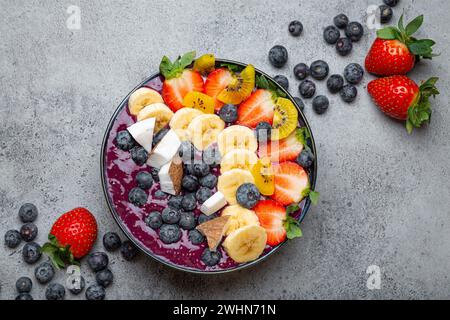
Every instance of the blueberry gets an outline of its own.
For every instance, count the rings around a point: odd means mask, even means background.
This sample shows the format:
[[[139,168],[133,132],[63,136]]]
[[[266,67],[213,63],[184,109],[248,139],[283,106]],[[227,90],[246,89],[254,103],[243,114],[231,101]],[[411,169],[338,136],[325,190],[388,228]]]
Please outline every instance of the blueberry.
[[[317,60],[312,63],[310,67],[311,76],[316,79],[318,80],[322,80],[326,78],[328,75],[329,71],[329,67],[327,63],[325,61],[321,60]]]
[[[328,98],[322,95],[321,95],[319,96],[318,96],[313,99],[313,109],[318,115],[323,114],[327,111],[329,106],[329,102]]]
[[[36,219],[38,215],[38,210],[35,205],[34,205],[30,203],[25,203],[27,204],[22,205],[19,210],[19,216],[20,220],[24,223],[34,222]]]
[[[129,193],[128,198],[130,202],[136,206],[140,207],[146,204],[148,196],[144,190],[140,188],[133,188]]]
[[[356,99],[357,95],[357,89],[354,85],[348,84],[344,86],[340,92],[340,95],[344,102],[350,103],[354,101]]]
[[[217,186],[218,178],[213,174],[208,174],[207,176],[200,178],[199,182],[201,186],[213,189]]]
[[[340,29],[344,29],[348,25],[349,21],[348,17],[344,14],[340,14],[335,17],[334,17],[333,21],[336,27],[337,27]]]
[[[33,241],[36,237],[38,233],[38,229],[36,225],[33,223],[26,223],[21,227],[20,232],[22,239],[27,242]]]
[[[106,295],[106,293],[105,288],[100,285],[96,284],[93,284],[86,289],[85,296],[87,300],[93,301],[97,301],[104,300]]]
[[[387,5],[391,7],[394,7],[398,4],[399,0],[383,0],[383,2]]]
[[[213,195],[212,190],[206,187],[200,187],[198,191],[196,193],[196,198],[198,202],[198,203],[202,204],[212,196]]]
[[[69,279],[70,283],[68,285],[68,290],[73,294],[77,295],[81,293],[84,289],[86,284],[84,277],[80,276],[74,277],[70,277]]]
[[[245,183],[240,186],[237,190],[236,195],[236,199],[239,204],[245,208],[250,209],[254,208],[257,203],[260,199],[261,195],[258,189],[254,184],[250,183]]]
[[[31,291],[32,287],[32,281],[30,278],[26,277],[20,277],[16,282],[16,288],[19,294],[20,293],[28,293]]]
[[[103,237],[103,245],[106,250],[111,252],[116,250],[120,248],[121,244],[121,240],[118,234],[114,232],[107,232]]]
[[[182,202],[183,196],[179,195],[174,195],[176,196],[171,196],[169,200],[168,201],[168,206],[175,209],[180,209],[182,208],[181,204]]]
[[[198,218],[198,223],[199,225],[203,223],[207,222],[216,218],[216,214],[215,216],[214,214],[209,216],[204,214],[200,214]]]
[[[113,274],[109,269],[105,269],[96,273],[95,278],[98,285],[100,285],[105,288],[109,286],[113,281]]]
[[[341,75],[335,74],[334,74],[330,76],[327,81],[327,86],[328,90],[332,93],[338,93],[342,88],[344,84],[344,79]]]
[[[289,86],[289,82],[288,78],[283,75],[276,75],[273,79],[282,87],[286,90],[288,90]]]
[[[22,240],[20,232],[16,230],[10,230],[6,232],[4,237],[6,246],[10,248],[15,248],[19,245]]]
[[[341,38],[337,41],[336,46],[336,50],[340,56],[346,56],[351,53],[352,49],[353,49],[353,45],[351,40],[347,38]]]
[[[308,66],[304,63],[300,63],[296,65],[293,70],[294,76],[299,80],[303,80],[307,78],[310,74],[310,71],[309,66]]]
[[[151,174],[143,171],[144,172],[139,172],[136,176],[136,182],[138,187],[144,190],[147,190],[151,188],[153,184],[153,178]]]
[[[209,173],[210,168],[208,164],[202,161],[199,163],[196,162],[193,166],[193,171],[195,176],[196,175],[198,177],[203,177],[209,174],[210,172]]]
[[[352,63],[348,65],[347,65],[344,71],[344,76],[347,81],[351,84],[356,84],[360,83],[362,79],[364,74],[364,70],[362,66],[356,63]]]
[[[196,191],[199,187],[199,183],[198,178],[192,175],[185,175],[182,179],[182,187],[186,190],[190,192],[192,192]]]
[[[306,169],[311,167],[314,161],[314,156],[310,149],[308,148],[306,148],[298,155],[296,160],[299,165]]]
[[[261,122],[259,122],[255,129],[255,133],[258,141],[261,142],[265,142],[269,141],[271,137],[271,133],[272,127],[270,123],[263,121]]]
[[[120,252],[122,256],[126,261],[130,261],[134,259],[137,255],[138,254],[138,250],[134,244],[131,241],[127,240],[123,242],[121,248],[120,247]]]
[[[90,268],[95,272],[97,272],[104,269],[108,266],[109,260],[108,256],[106,253],[102,252],[96,252],[88,254],[87,262]]]
[[[156,168],[151,168],[150,170],[150,174],[151,174],[153,179],[155,182],[159,182],[159,170]]]
[[[39,283],[44,284],[50,282],[53,278],[55,274],[55,270],[53,266],[50,262],[43,262],[36,267],[34,273],[36,278]]]
[[[162,219],[163,222],[167,224],[175,224],[179,222],[180,218],[180,211],[177,210],[169,207],[168,207],[163,210],[161,215]]]
[[[203,243],[205,240],[205,238],[202,233],[195,229],[189,232],[189,239],[193,245],[194,244],[197,245]]]
[[[158,144],[159,144],[164,137],[169,131],[169,129],[168,128],[164,128],[162,129],[154,135],[152,143],[153,148],[154,147]]]
[[[159,232],[159,236],[162,242],[166,244],[171,244],[177,242],[181,239],[181,232],[178,226],[175,225],[165,224],[163,225],[162,225]]]
[[[272,47],[269,52],[269,60],[272,65],[277,68],[279,68],[283,67],[286,63],[288,59],[288,53],[285,47],[284,47],[280,45],[275,45],[277,46]]]
[[[208,248],[206,248],[203,252],[201,256],[201,261],[206,265],[210,267],[214,266],[218,264],[221,258],[221,254],[220,251],[212,251]]]
[[[237,108],[235,105],[231,104],[226,104],[220,109],[219,114],[220,118],[226,123],[231,124],[235,122],[238,118]]]
[[[304,111],[305,107],[304,103],[302,99],[298,97],[294,97],[293,99],[294,99],[295,104],[299,107],[301,111]]]
[[[161,214],[157,211],[153,211],[145,218],[144,222],[145,220],[146,225],[155,230],[157,230],[162,225],[163,221]],[[171,210],[175,210],[177,209],[173,209]]]
[[[364,30],[362,25],[358,22],[350,22],[347,26],[345,30],[345,32],[346,36],[354,42],[355,42],[359,41],[362,37],[364,33]]]
[[[148,152],[142,147],[137,146],[132,149],[131,150],[131,157],[135,164],[139,166],[143,166],[146,162],[148,158]]]
[[[182,229],[187,230],[191,230],[195,228],[197,222],[195,217],[193,213],[191,212],[182,212],[181,215],[180,222],[179,220],[179,225]]]
[[[160,190],[156,190],[154,194],[154,198],[159,199],[165,199],[167,198],[167,194]]]
[[[45,292],[45,296],[47,300],[63,300],[65,296],[65,287],[58,283],[52,283],[48,285]]]
[[[293,20],[295,21],[290,22],[288,29],[290,34],[295,37],[296,37],[300,36],[303,30],[303,26],[301,22],[297,20]]]
[[[190,193],[185,195],[184,194],[182,201],[182,208],[186,211],[192,211],[196,208],[197,204],[195,194]]]
[[[187,141],[183,141],[179,149],[178,153],[181,158],[183,163],[191,163],[193,162],[195,157],[196,149],[191,142]]]
[[[30,242],[26,244],[25,245],[22,250],[22,256],[24,261],[28,264],[33,264],[37,262],[41,257],[41,246],[38,244],[34,242]]]
[[[136,144],[133,138],[130,133],[126,130],[125,130],[118,132],[118,133],[116,137],[116,146],[120,149],[124,151],[128,151],[132,149]]]
[[[324,29],[323,36],[324,40],[329,44],[335,44],[338,40],[340,37],[340,32],[338,28],[334,26],[329,26]]]
[[[29,293],[21,293],[14,299],[17,300],[29,301],[33,300],[33,298]]]
[[[185,164],[184,167],[184,174],[189,175],[194,175],[193,164]]]
[[[379,9],[380,18],[380,22],[384,24],[390,22],[392,18],[393,14],[393,11],[391,7],[387,5],[380,5],[378,11]]]
[[[309,98],[313,97],[316,91],[316,88],[315,83],[309,80],[303,80],[299,85],[299,91],[300,95],[304,98]]]

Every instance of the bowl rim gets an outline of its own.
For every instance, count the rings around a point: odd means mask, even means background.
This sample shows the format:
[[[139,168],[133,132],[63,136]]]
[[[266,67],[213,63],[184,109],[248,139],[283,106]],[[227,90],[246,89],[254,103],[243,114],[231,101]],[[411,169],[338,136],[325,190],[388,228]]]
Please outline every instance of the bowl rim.
[[[118,115],[127,104],[130,95],[138,89],[142,87],[151,80],[161,76],[161,72],[155,72],[148,77],[128,93],[124,99],[120,103],[114,112],[109,121],[103,137],[100,159],[100,169],[102,188],[109,210],[114,219],[121,230],[130,241],[138,248],[148,256],[168,267],[180,271],[196,274],[210,275],[215,274],[223,274],[245,269],[253,266],[265,260],[270,256],[281,248],[287,241],[287,240],[272,248],[272,250],[255,260],[230,269],[205,271],[190,268],[178,265],[170,261],[165,260],[156,255],[138,241],[128,229],[121,219],[114,206],[107,188],[107,178],[105,172],[106,149],[111,130]],[[310,147],[315,157],[312,169],[309,174],[311,189],[315,190],[317,175],[317,164],[318,160],[317,151],[313,134],[310,126],[303,112],[297,104],[291,94],[280,85],[270,76],[266,73],[256,68],[255,73],[263,76],[274,83],[294,104],[302,121],[309,131],[310,135]],[[226,64],[235,65],[244,68],[249,64],[227,59],[216,58],[216,66]],[[311,206],[311,200],[306,198],[304,207],[298,220],[300,224],[305,217]]]

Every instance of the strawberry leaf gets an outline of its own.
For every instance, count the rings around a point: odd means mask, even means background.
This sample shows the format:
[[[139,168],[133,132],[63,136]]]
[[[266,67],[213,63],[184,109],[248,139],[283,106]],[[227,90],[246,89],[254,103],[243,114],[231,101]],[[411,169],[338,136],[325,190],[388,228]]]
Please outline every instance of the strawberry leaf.
[[[438,77],[432,77],[423,83],[420,87],[419,98],[408,110],[408,118],[406,123],[406,127],[409,134],[412,132],[414,127],[418,128],[422,126],[422,124],[429,122],[431,118],[432,113],[431,106],[429,99],[432,95],[434,97],[439,94],[439,92],[435,85],[438,80]]]
[[[399,20],[398,25],[398,29],[399,29],[401,33],[405,33],[404,22],[403,24],[404,16],[403,14],[402,14]]]
[[[284,227],[286,231],[288,240],[291,240],[295,238],[302,237],[302,232],[299,226],[299,222],[297,220],[290,216],[287,216],[285,221],[284,223]]]
[[[378,30],[377,33],[377,37],[381,39],[388,40],[400,39],[400,33],[397,28],[391,26]]]
[[[406,26],[405,31],[406,35],[409,37],[411,36],[422,26],[424,17],[423,15],[420,15],[413,20]]]

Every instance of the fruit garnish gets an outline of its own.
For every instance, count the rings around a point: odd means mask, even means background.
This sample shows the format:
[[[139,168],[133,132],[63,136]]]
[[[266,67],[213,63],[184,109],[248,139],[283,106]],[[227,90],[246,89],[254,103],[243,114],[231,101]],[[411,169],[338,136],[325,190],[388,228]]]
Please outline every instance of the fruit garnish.
[[[217,138],[217,141],[220,153],[222,157],[232,150],[237,149],[244,149],[255,153],[258,147],[258,143],[256,138],[252,130],[247,127],[238,125],[234,125],[226,128],[222,132]]]
[[[307,172],[302,167],[295,163],[288,161],[273,166],[275,178],[274,177],[275,185],[275,191],[272,198],[281,204],[286,205],[286,206],[294,203],[298,203],[309,194],[304,191],[310,188],[309,178]]]
[[[142,87],[137,90],[130,95],[128,102],[128,106],[129,110],[132,115],[136,115],[145,107],[154,103],[164,103],[162,96],[156,91],[152,89],[146,87]]]
[[[219,134],[225,129],[225,124],[220,117],[214,114],[203,114],[193,119],[189,125],[188,128],[191,140],[194,146],[199,150],[205,150],[209,146],[217,141]]]
[[[438,80],[436,77],[431,78],[423,83],[420,87],[413,81],[406,76],[392,76],[373,80],[368,85],[368,91],[375,103],[380,109],[383,112],[389,116],[401,120],[406,120],[406,126],[408,133],[411,133],[414,127],[419,128],[424,123],[429,123],[432,112],[429,100],[431,96],[435,97],[439,92],[435,85]]]
[[[214,110],[215,103],[214,98],[211,97],[205,94],[200,92],[193,91],[189,93],[184,97],[183,102],[183,106],[199,110],[200,111],[207,114],[214,114],[215,108]]]
[[[221,240],[227,228],[227,223],[231,216],[222,216],[203,223],[198,226],[197,225],[197,229],[207,238],[208,246],[211,250],[215,251]]]
[[[270,158],[266,157],[258,160],[256,164],[252,167],[251,172],[255,180],[255,184],[261,193],[262,195],[269,196],[273,194],[275,190],[275,186],[274,173]]]
[[[205,93],[209,96],[215,98],[215,110],[219,110],[223,105],[224,103],[218,100],[217,97],[227,86],[233,79],[233,76],[229,69],[223,68],[219,68],[221,69],[217,69],[209,74],[205,82]]]
[[[245,100],[249,97],[253,90],[255,86],[255,69],[251,64],[246,67],[238,74],[233,74],[233,78],[229,84],[217,95],[217,99],[224,103],[231,104],[238,104]]]
[[[270,141],[267,143],[260,143],[258,152],[259,158],[268,157],[275,163],[277,162],[294,161],[304,148],[307,139],[309,135],[309,132],[306,127],[298,128],[287,137],[281,140]]]
[[[188,127],[192,120],[198,116],[202,115],[204,113],[196,109],[188,108],[182,108],[175,113],[170,121],[169,125],[171,129],[175,131],[179,137],[181,141],[185,141],[190,140],[190,133]]]
[[[255,260],[262,254],[265,248],[267,240],[267,234],[265,229],[257,225],[249,225],[238,229],[229,234],[223,242],[223,246],[228,255],[235,261],[238,263],[243,263]]]
[[[137,116],[137,121],[142,121],[146,119],[155,118],[155,122],[154,133],[158,133],[162,128],[166,127],[172,118],[174,114],[171,109],[162,103],[156,103],[146,107],[141,110]]]
[[[399,75],[404,75],[413,69],[416,61],[421,58],[426,59],[431,59],[437,55],[433,53],[434,40],[428,39],[417,39],[413,37],[423,23],[423,15],[419,16],[406,25],[406,28],[403,23],[403,14],[398,23],[398,27],[390,26],[377,31],[377,38],[373,44],[366,58],[365,62],[366,70],[371,73],[382,76]]]
[[[257,162],[258,158],[254,151],[253,152],[245,149],[234,149],[225,154],[221,161],[220,167],[221,173],[232,170],[237,168],[246,170],[250,170]]]
[[[164,56],[160,65],[160,73],[165,77],[162,90],[162,96],[165,102],[174,112],[183,107],[183,100],[185,95],[190,92],[193,91],[203,92],[204,88],[203,78],[198,72],[186,69],[193,61],[195,57],[195,52],[189,52],[182,56],[172,63],[168,57]]]
[[[229,235],[234,231],[240,228],[250,225],[259,225],[259,220],[254,211],[244,208],[239,205],[232,205],[226,207],[221,214],[223,216],[229,216],[230,218],[228,221],[226,230],[224,235]]]
[[[248,170],[238,169],[233,169],[220,175],[218,181],[218,189],[225,197],[225,198],[230,205],[234,205],[237,204],[236,194],[238,188],[242,185],[246,183],[254,183],[254,179],[252,175]]]
[[[216,60],[214,55],[212,54],[205,54],[195,60],[193,67],[193,70],[198,72],[203,75],[206,75],[213,71],[214,71]]]
[[[239,105],[238,110],[238,118],[237,123],[251,128],[255,128],[260,122],[267,122],[271,124],[273,123],[273,119],[276,99],[275,101],[274,96],[271,91],[264,89],[258,89],[245,101]]]
[[[87,209],[81,208],[76,208],[60,216],[53,225],[47,239],[51,241],[43,245],[41,252],[48,254],[55,267],[62,268],[69,264],[77,264],[76,259],[80,259],[88,254],[92,248],[97,238],[97,224],[95,218]]]
[[[274,100],[276,100],[276,98],[281,97],[285,98],[286,94],[272,81],[267,79],[265,76],[261,75],[260,76],[256,76],[256,84],[257,88],[261,89],[265,89],[271,91],[274,96]]]
[[[298,124],[298,112],[296,108],[293,103],[289,99],[283,98],[278,98],[275,106],[273,124],[272,123],[271,140],[278,140],[283,139],[289,136],[296,128]]]

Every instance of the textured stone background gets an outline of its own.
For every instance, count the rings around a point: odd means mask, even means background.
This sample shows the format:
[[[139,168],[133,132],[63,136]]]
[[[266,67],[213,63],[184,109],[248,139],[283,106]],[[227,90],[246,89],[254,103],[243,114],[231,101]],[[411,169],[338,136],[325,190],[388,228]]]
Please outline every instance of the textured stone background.
[[[156,69],[163,54],[174,56],[193,49],[200,53],[213,52],[218,56],[252,63],[271,74],[283,73],[290,78],[292,93],[297,94],[297,83],[291,71],[296,63],[323,59],[329,62],[332,73],[341,73],[347,63],[361,62],[374,37],[374,31],[366,30],[366,34],[349,57],[339,58],[332,47],[325,45],[321,37],[323,28],[331,23],[334,15],[344,11],[353,20],[365,21],[367,6],[383,1],[293,1],[146,1],[73,1],[0,0],[0,235],[8,229],[20,227],[16,212],[23,202],[34,202],[40,210],[38,241],[43,242],[53,220],[62,213],[76,206],[87,206],[97,217],[101,232],[118,229],[108,211],[101,189],[99,166],[101,139],[111,115],[123,97],[137,84]],[[265,262],[249,270],[213,277],[191,275],[171,270],[142,255],[133,263],[124,262],[118,254],[110,255],[116,283],[106,291],[108,299],[211,298],[277,298],[337,298],[350,299],[395,298],[450,298],[448,271],[450,267],[450,177],[448,172],[450,148],[448,100],[450,85],[446,71],[450,66],[448,55],[450,2],[442,0],[419,1],[401,0],[395,11],[396,21],[403,9],[408,19],[426,11],[425,25],[420,34],[437,40],[437,51],[444,53],[433,62],[422,62],[411,76],[418,81],[433,75],[441,77],[439,86],[443,94],[434,101],[433,125],[408,136],[402,124],[386,118],[370,102],[364,87],[372,77],[366,75],[358,100],[352,105],[343,104],[338,96],[329,96],[322,81],[318,86],[318,92],[327,94],[332,102],[329,111],[324,117],[315,115],[308,100],[306,114],[312,126],[319,150],[318,189],[322,195],[320,206],[312,209],[303,224],[304,238],[290,243]],[[15,297],[14,282],[20,275],[32,275],[34,268],[24,265],[19,251],[8,250],[2,243],[0,247],[0,299],[10,299]],[[272,69],[267,60],[267,52],[275,44],[286,45],[290,55],[288,66],[280,70]],[[381,290],[369,291],[366,286],[367,267],[374,264],[380,266],[382,274]],[[71,31],[66,27],[67,7],[73,4],[81,8],[81,30]],[[292,19],[300,19],[306,28],[300,39],[289,36],[286,27]],[[43,287],[34,284],[33,297],[44,298]],[[89,282],[93,281],[91,274],[83,267]]]

